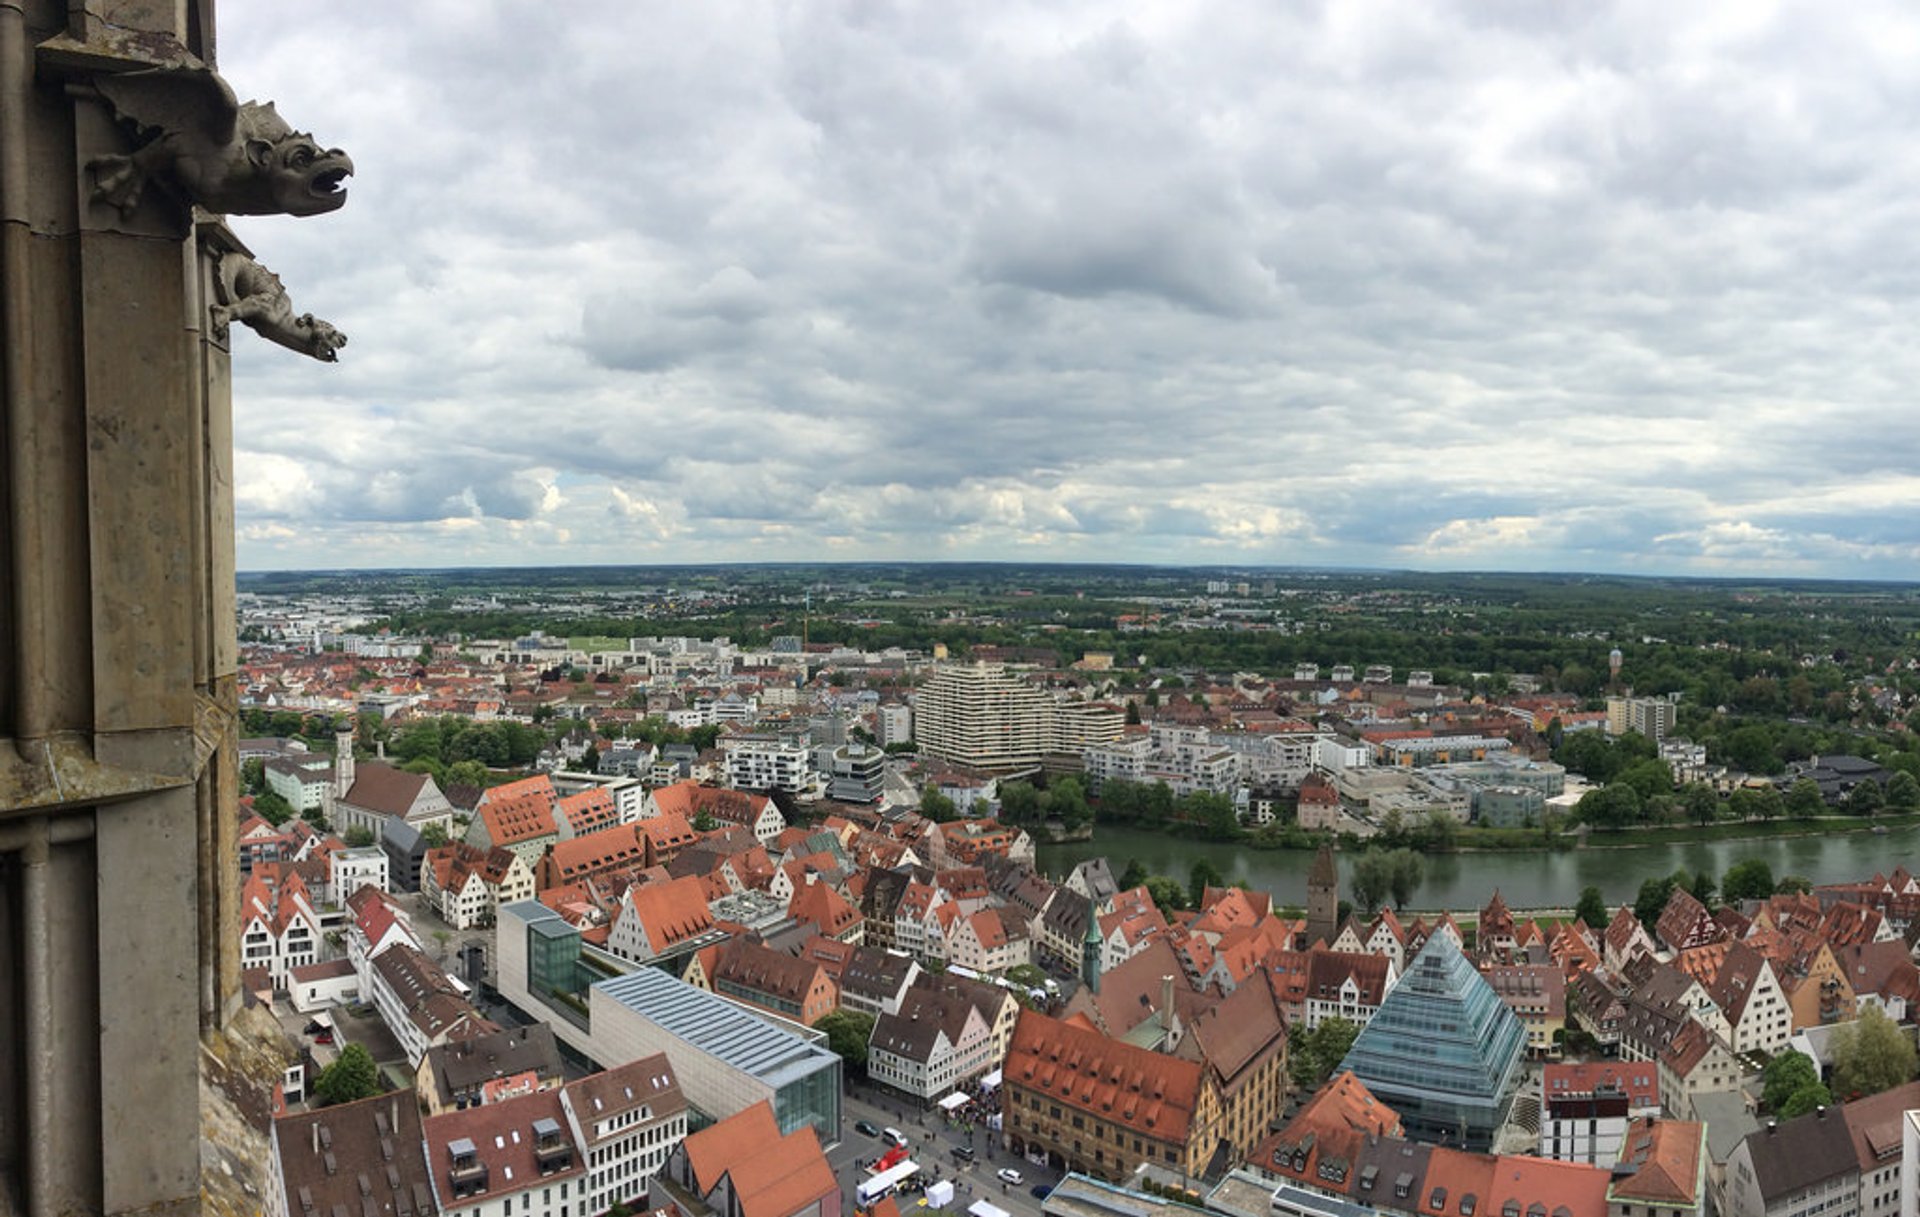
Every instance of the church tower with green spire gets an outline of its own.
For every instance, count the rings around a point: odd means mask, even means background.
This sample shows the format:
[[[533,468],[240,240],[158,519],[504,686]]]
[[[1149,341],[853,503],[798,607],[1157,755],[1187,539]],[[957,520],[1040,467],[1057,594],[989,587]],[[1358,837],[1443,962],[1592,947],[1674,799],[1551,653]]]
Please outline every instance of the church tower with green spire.
[[[1094,994],[1099,994],[1103,946],[1098,921],[1098,905],[1091,895],[1087,900],[1087,927],[1082,944],[1081,975],[1083,980]]]

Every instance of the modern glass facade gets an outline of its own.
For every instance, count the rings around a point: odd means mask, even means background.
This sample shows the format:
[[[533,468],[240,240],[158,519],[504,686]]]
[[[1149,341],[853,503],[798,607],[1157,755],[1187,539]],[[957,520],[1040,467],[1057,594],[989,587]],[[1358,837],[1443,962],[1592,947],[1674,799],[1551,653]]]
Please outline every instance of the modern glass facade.
[[[780,1086],[775,1094],[774,1107],[780,1132],[784,1135],[810,1123],[819,1133],[824,1143],[837,1138],[841,1115],[840,1101],[841,1083],[839,1069],[817,1069]]]
[[[527,986],[530,994],[545,1001],[548,1007],[582,1028],[588,1026],[586,1007],[582,994],[590,977],[581,963],[582,943],[580,932],[559,917],[530,922],[527,926]]]
[[[1477,1150],[1488,1149],[1521,1080],[1526,1034],[1523,1024],[1445,934],[1434,934],[1355,1041],[1339,1068],[1352,1071],[1380,1101],[1399,1113],[1409,1138]]]

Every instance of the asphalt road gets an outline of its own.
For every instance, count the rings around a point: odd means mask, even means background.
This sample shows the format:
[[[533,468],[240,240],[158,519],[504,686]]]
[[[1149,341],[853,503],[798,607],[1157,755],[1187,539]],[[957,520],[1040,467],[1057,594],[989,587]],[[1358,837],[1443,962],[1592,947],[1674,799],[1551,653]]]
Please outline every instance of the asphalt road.
[[[889,1093],[859,1085],[854,1093],[843,1095],[842,1142],[828,1152],[828,1160],[840,1181],[848,1212],[853,1208],[856,1184],[868,1175],[857,1163],[875,1160],[889,1148],[883,1140],[857,1132],[855,1122],[864,1119],[880,1128],[895,1127],[910,1137],[910,1151],[929,1179],[944,1178],[956,1180],[955,1199],[947,1211],[961,1214],[976,1200],[983,1198],[1019,1217],[1040,1217],[1040,1203],[1029,1191],[1036,1183],[1051,1186],[1059,1181],[1059,1172],[1021,1160],[999,1146],[996,1133],[977,1126],[970,1137],[977,1159],[969,1165],[954,1158],[952,1150],[969,1144],[969,1135],[957,1128],[949,1128],[937,1111],[926,1111]],[[1020,1171],[1024,1178],[1020,1186],[1004,1185],[994,1173],[1005,1166]],[[897,1197],[903,1215],[914,1212],[920,1195]]]

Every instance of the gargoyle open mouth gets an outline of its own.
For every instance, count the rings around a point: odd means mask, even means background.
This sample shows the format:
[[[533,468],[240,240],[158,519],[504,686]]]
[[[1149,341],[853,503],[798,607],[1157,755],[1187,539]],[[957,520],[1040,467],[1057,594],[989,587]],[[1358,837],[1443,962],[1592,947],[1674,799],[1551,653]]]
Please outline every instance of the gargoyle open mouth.
[[[353,174],[350,168],[335,168],[326,170],[316,175],[310,180],[309,187],[310,193],[322,197],[332,196],[343,192],[345,179]]]

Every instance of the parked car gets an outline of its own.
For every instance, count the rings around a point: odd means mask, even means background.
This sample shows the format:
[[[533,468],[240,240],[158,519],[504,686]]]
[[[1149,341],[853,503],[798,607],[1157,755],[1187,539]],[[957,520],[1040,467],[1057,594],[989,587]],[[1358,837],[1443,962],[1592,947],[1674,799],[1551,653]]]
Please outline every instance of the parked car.
[[[958,1160],[966,1162],[973,1162],[976,1157],[975,1151],[970,1146],[959,1146],[952,1149],[953,1156]]]
[[[1010,1168],[1002,1168],[997,1171],[997,1176],[1001,1181],[1010,1185],[1020,1185],[1023,1181],[1023,1175],[1017,1170]]]
[[[1040,1183],[1033,1186],[1030,1190],[1030,1194],[1037,1200],[1044,1201],[1050,1195],[1052,1188],[1049,1184]]]
[[[880,1128],[865,1120],[857,1120],[854,1128],[859,1134],[871,1137],[878,1137],[882,1134]]]
[[[905,1135],[895,1128],[888,1127],[883,1130],[883,1137],[896,1147],[905,1147],[909,1143]]]
[[[335,1034],[332,1028],[323,1028],[313,1035],[314,1044],[331,1045],[335,1043]]]
[[[316,1020],[310,1020],[303,1029],[303,1034],[309,1036],[314,1036],[327,1029],[325,1025]]]

